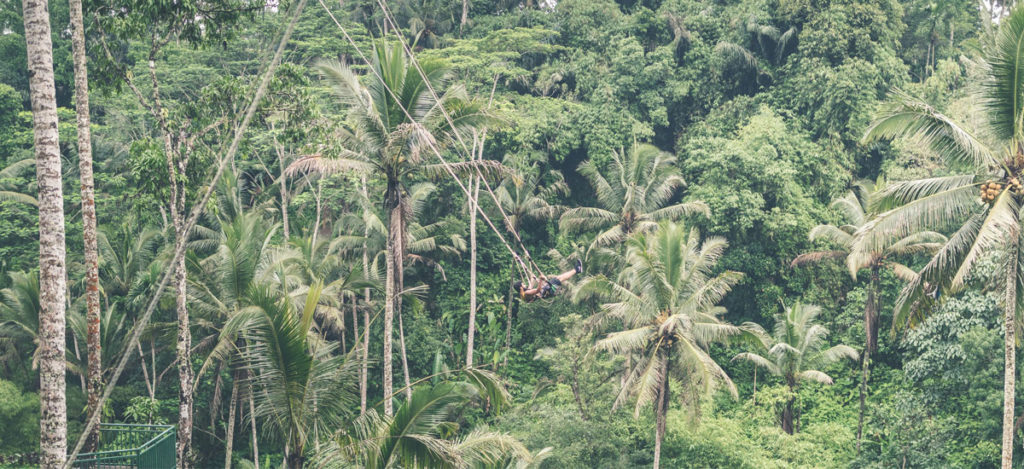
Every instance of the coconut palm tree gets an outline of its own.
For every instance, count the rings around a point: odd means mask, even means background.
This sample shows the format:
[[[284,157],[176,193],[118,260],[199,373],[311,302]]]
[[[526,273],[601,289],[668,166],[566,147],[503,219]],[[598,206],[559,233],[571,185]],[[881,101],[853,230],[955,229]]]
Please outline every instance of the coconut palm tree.
[[[739,272],[726,271],[717,275],[711,274],[728,244],[723,238],[713,237],[702,241],[699,231],[674,222],[661,222],[654,232],[634,234],[626,240],[625,266],[616,280],[600,276],[587,278],[578,288],[577,299],[597,294],[606,300],[594,321],[599,325],[610,320],[620,321],[626,329],[611,333],[596,346],[617,354],[636,356],[614,405],[618,406],[628,398],[636,397],[635,414],[653,401],[656,421],[654,467],[659,467],[661,443],[664,437],[670,397],[670,378],[674,378],[686,388],[705,394],[722,385],[735,396],[737,391],[728,376],[710,356],[707,349],[710,344],[741,337],[751,330],[750,324],[739,327],[720,320],[726,309],[716,305],[742,276]]]
[[[972,129],[954,121],[930,105],[901,92],[894,92],[890,104],[868,128],[865,135],[865,141],[912,136],[945,160],[955,174],[897,183],[887,188],[875,204],[881,214],[862,228],[863,240],[856,248],[866,253],[910,234],[924,230],[953,231],[949,239],[903,290],[896,304],[894,322],[899,326],[912,326],[921,320],[931,300],[939,291],[948,292],[961,289],[979,259],[993,252],[1003,253],[1006,261],[1004,317],[1004,395],[1001,467],[1010,468],[1013,459],[1016,317],[1024,271],[1020,246],[1021,180],[1024,176],[1024,107],[1020,98],[1024,90],[1023,57],[1019,52],[1019,44],[1024,42],[1024,6],[1017,6],[1001,21],[985,52],[982,85],[974,93],[982,111],[977,120],[979,129]]]
[[[65,322],[66,262],[62,178],[54,75],[52,42],[47,0],[26,0],[23,4],[24,35],[26,42],[30,95],[34,127],[34,150],[36,163],[39,206],[40,278],[39,353],[40,373],[40,467],[44,469],[63,467],[67,453],[67,425],[65,372]]]
[[[857,446],[859,451],[866,405],[867,384],[870,368],[870,356],[876,351],[880,308],[879,299],[879,285],[881,270],[890,270],[898,277],[909,282],[918,275],[913,270],[894,259],[924,253],[932,253],[948,240],[938,232],[926,231],[913,233],[873,250],[855,249],[855,245],[858,241],[857,233],[871,220],[879,214],[873,203],[886,188],[886,181],[880,177],[875,183],[857,181],[845,196],[833,200],[831,206],[843,216],[845,224],[839,225],[824,224],[814,227],[810,232],[809,237],[811,242],[822,240],[829,242],[833,246],[832,250],[814,251],[799,255],[792,262],[792,266],[843,259],[854,280],[861,269],[869,269],[864,316],[865,343],[862,356],[862,376],[860,390],[860,405],[858,421]]]
[[[28,377],[30,368],[25,363],[25,357],[29,357],[30,367],[34,370],[38,365],[38,331],[40,311],[39,278],[37,274],[21,272],[9,272],[10,286],[0,291],[0,340],[9,345],[4,362],[5,368],[9,369],[17,364]]]
[[[8,190],[6,183],[0,182],[0,201],[12,201],[34,206],[38,205],[37,199],[31,195],[20,192],[16,190]],[[12,163],[0,170],[0,180],[16,177],[22,172],[35,164],[35,160],[30,157]]]
[[[418,175],[440,175],[445,169],[441,164],[427,164],[424,155],[430,145],[447,146],[455,133],[490,122],[479,103],[466,99],[461,88],[447,88],[449,70],[442,61],[422,60],[416,66],[400,47],[382,43],[375,45],[370,74],[364,85],[349,67],[335,63],[321,64],[320,69],[347,111],[349,120],[355,129],[339,131],[339,151],[337,155],[315,155],[299,159],[289,167],[291,171],[310,170],[322,172],[353,172],[366,175],[376,175],[385,181],[384,203],[388,224],[385,306],[384,322],[383,389],[385,396],[392,392],[392,340],[394,315],[400,313],[399,293],[403,290],[404,255],[407,251],[407,224],[409,210],[406,185]],[[497,164],[475,161],[465,161],[448,165],[448,169],[455,171],[471,170],[475,167],[494,168]],[[430,93],[430,89],[447,90],[435,102]],[[391,404],[385,402],[385,415],[392,414]],[[451,117],[451,126],[443,113]]]
[[[328,435],[346,421],[350,407],[356,400],[354,387],[345,384],[354,381],[356,362],[334,354],[336,345],[323,340],[315,331],[313,317],[323,286],[318,284],[309,288],[303,308],[299,310],[290,298],[280,296],[275,290],[260,286],[254,287],[249,296],[252,306],[244,309],[230,319],[221,335],[244,337],[246,344],[242,356],[252,369],[256,402],[255,417],[261,420],[268,434],[280,435],[284,441],[285,465],[290,469],[302,468],[305,461],[307,444],[317,442],[320,435]]]
[[[604,246],[623,242],[630,234],[650,231],[657,227],[659,220],[668,219],[675,220],[687,215],[708,213],[708,207],[702,202],[669,203],[685,183],[676,165],[676,157],[649,144],[636,143],[627,152],[621,151],[613,154],[607,174],[603,174],[593,161],[586,161],[579,166],[578,170],[590,183],[596,194],[598,207],[578,207],[567,210],[560,218],[561,230],[572,232],[595,230],[599,231],[594,241],[594,246]]]
[[[781,425],[783,430],[790,434],[795,433],[793,425],[795,394],[800,383],[804,381],[811,381],[826,384],[832,384],[832,378],[821,370],[843,359],[857,360],[858,354],[854,348],[841,344],[826,348],[828,331],[824,326],[815,323],[821,309],[817,306],[798,303],[790,307],[777,317],[771,337],[761,344],[764,350],[760,354],[753,352],[746,352],[736,355],[734,359],[747,360],[775,375],[783,378],[789,390],[789,396],[781,416]]]
[[[369,469],[402,468],[451,468],[476,467],[484,468],[527,467],[545,457],[547,450],[532,454],[519,442],[509,435],[478,428],[460,437],[453,437],[450,430],[465,408],[486,396],[490,403],[499,403],[508,397],[494,375],[477,370],[467,373],[468,381],[445,381],[417,386],[410,399],[402,403],[393,417],[381,416],[373,409],[353,421],[348,428],[338,432],[330,444],[317,458],[317,467],[350,467],[354,464]]]
[[[444,277],[444,271],[438,256],[457,255],[466,250],[466,244],[461,235],[453,234],[443,237],[437,235],[449,230],[451,224],[444,220],[424,225],[417,221],[436,188],[432,183],[418,183],[411,186],[406,197],[407,213],[404,262],[405,274],[418,265],[433,269]],[[335,237],[331,244],[331,251],[356,253],[362,251],[366,252],[366,262],[370,265],[366,271],[373,277],[382,262],[387,263],[390,255],[387,250],[388,228],[368,204],[364,204],[364,208],[360,214],[350,214],[342,219],[341,228],[344,234]],[[409,374],[402,318],[398,316],[401,362],[407,398],[411,398],[411,379]],[[398,303],[401,307],[403,296],[421,290],[421,287],[406,288],[399,289]],[[370,281],[380,280],[371,277]]]

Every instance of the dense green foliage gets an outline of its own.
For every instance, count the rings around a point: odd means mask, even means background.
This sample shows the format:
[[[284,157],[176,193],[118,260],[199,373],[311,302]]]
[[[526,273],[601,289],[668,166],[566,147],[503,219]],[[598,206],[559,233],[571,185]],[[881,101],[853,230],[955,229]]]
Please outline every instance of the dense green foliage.
[[[162,126],[126,84],[129,77],[146,97],[152,91],[148,63],[152,59],[170,130],[192,143],[189,166],[178,179],[190,208],[209,185],[217,187],[187,242],[188,300],[194,346],[196,467],[221,467],[231,432],[235,463],[259,457],[261,466],[314,462],[330,467],[632,467],[652,464],[658,439],[662,467],[999,467],[1003,394],[1003,258],[994,234],[963,277],[915,276],[962,223],[921,223],[865,252],[854,248],[854,234],[877,215],[911,201],[928,178],[944,176],[963,189],[957,208],[978,206],[976,185],[999,171],[989,160],[949,162],[942,150],[912,139],[862,141],[872,119],[921,105],[968,125],[1012,134],[1014,121],[983,113],[969,87],[982,79],[996,14],[972,2],[919,0],[474,0],[461,26],[462,1],[392,0],[386,4],[429,80],[422,80],[376,0],[309,4],[234,159],[219,182],[210,177],[271,55],[292,2],[274,8],[232,0],[209,13],[215,28],[176,24],[173,18],[196,16],[196,2],[125,1],[85,4],[90,67],[105,380],[125,353],[133,357],[104,409],[104,421],[176,423],[175,300],[168,288],[138,345],[126,340],[172,260],[174,233]],[[38,301],[38,237],[27,74],[20,1],[0,4],[0,431],[0,462],[38,450],[38,372],[34,364]],[[85,289],[67,4],[50,3],[67,213],[69,437],[73,443],[85,424]],[[383,396],[382,361],[388,236],[399,213],[406,236],[395,331],[395,396]],[[478,198],[494,229],[478,217],[474,370],[465,373],[470,296],[469,206],[465,192],[435,157],[433,142],[447,161],[465,163],[473,153],[488,163],[456,167],[461,183],[485,175]],[[548,276],[571,269],[577,259],[584,267],[555,298],[524,302],[509,287],[536,263]],[[367,412],[359,412],[362,343],[369,343]],[[873,311],[878,344],[865,333],[865,311]],[[866,383],[862,436],[857,440],[862,376]],[[335,15],[355,42],[350,44],[324,8]],[[395,415],[384,415],[382,403],[394,398]],[[855,360],[871,344],[869,367]],[[531,257],[518,264],[506,247]],[[1006,194],[1006,214],[1020,209]],[[377,72],[402,96],[392,97]],[[429,81],[444,98],[432,102]]]

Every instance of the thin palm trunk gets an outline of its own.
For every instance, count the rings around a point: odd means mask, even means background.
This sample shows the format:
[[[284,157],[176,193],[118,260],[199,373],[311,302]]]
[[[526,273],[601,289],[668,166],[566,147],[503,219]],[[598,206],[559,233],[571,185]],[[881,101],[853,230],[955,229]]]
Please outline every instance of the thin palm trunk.
[[[401,258],[401,253],[396,254],[400,245],[399,239],[400,220],[402,215],[400,206],[395,202],[389,212],[389,230],[386,248],[387,254],[390,258],[386,263],[385,309],[383,339],[383,379],[384,411],[385,416],[389,417],[393,415],[392,398],[393,390],[392,341],[397,289],[396,276],[401,274],[396,271],[397,264],[396,257]]]
[[[65,296],[66,286],[64,218],[60,154],[55,92],[50,22],[46,0],[23,0],[23,15],[32,110],[34,125],[34,145],[37,174],[40,242],[40,310],[38,337],[39,344],[40,396],[40,465],[42,469],[61,468],[65,462],[67,450],[65,331]]]
[[[866,400],[867,388],[870,372],[870,357],[877,347],[878,315],[880,310],[878,294],[880,275],[880,267],[877,263],[871,266],[870,281],[868,287],[867,297],[864,314],[864,323],[866,339],[862,360],[862,370],[861,383],[859,389],[859,408],[856,449],[860,454],[864,418],[866,411]]]
[[[475,327],[475,323],[477,308],[477,236],[476,223],[477,219],[476,215],[478,198],[480,185],[480,181],[476,178],[472,177],[469,183],[471,188],[472,194],[469,201],[470,221],[469,227],[470,241],[470,307],[468,329],[466,363],[467,367],[473,367],[473,362]]]
[[[399,313],[398,315],[399,335],[401,362],[403,371],[404,391],[408,402],[412,397],[412,389],[407,357],[404,333],[403,320],[401,313],[400,314],[401,308],[398,308]]]
[[[229,413],[225,438],[226,445],[225,452],[225,469],[231,469],[232,463],[233,444],[236,415],[236,411],[239,405],[238,398],[238,391],[240,376],[238,372],[234,372],[233,377],[231,396],[229,402]]]
[[[462,0],[462,13],[460,23],[460,33],[461,33],[468,20],[469,0]]]
[[[1006,288],[1004,324],[1005,339],[1004,346],[1005,361],[1004,368],[1004,395],[1002,441],[1002,453],[1001,460],[1003,469],[1010,469],[1012,465],[1014,426],[1015,386],[1016,375],[1015,370],[1016,291],[1019,241],[1019,234],[1014,232],[1009,235],[1010,239],[1010,246],[1006,271]]]
[[[91,151],[90,116],[83,16],[81,0],[69,0],[72,29],[72,42],[75,82],[76,114],[81,195],[85,264],[86,268],[87,344],[88,365],[87,374],[87,412],[91,415],[97,407],[102,384],[99,287],[98,270],[98,253],[94,191],[93,165]],[[98,445],[99,432],[97,427],[89,434],[85,451],[95,451]]]
[[[660,468],[661,450],[662,443],[666,430],[667,413],[669,396],[668,359],[666,359],[662,366],[662,385],[655,402],[656,431],[653,468],[656,469]]]
[[[252,385],[252,378],[251,373],[247,372],[248,389],[249,413],[251,428],[251,436],[253,455],[254,469],[259,469],[260,465],[258,440],[257,435],[257,430],[254,399]]]
[[[794,427],[793,423],[794,419],[795,389],[795,384],[791,379],[787,378],[789,382],[788,387],[790,396],[787,400],[783,411],[782,420],[782,429],[788,434],[792,435],[794,432]]]
[[[862,376],[859,395],[859,411],[856,448],[858,454],[860,454],[861,446],[861,442],[863,431],[863,424],[866,411],[866,402],[867,386],[869,375],[870,361],[870,355],[867,349],[865,349],[862,359]]]
[[[371,292],[369,287],[365,287],[364,292],[365,302],[363,310],[364,322],[364,333],[366,337],[362,345],[362,359],[360,377],[360,415],[364,415],[367,407],[367,388],[368,366],[369,334],[370,323],[369,320],[369,310],[371,298]],[[369,279],[369,258],[367,245],[364,241],[362,248],[363,274],[365,279]],[[361,190],[364,200],[368,199],[367,182],[366,176],[361,177]],[[369,237],[369,227],[364,227],[364,239]]]

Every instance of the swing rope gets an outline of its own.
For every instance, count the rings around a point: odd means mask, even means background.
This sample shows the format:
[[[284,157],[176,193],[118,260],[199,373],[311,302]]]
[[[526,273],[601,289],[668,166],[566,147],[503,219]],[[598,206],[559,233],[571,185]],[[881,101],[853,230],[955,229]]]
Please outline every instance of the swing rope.
[[[378,71],[326,5],[323,0],[317,0],[347,40],[378,80],[410,122],[415,124],[415,120]],[[458,176],[436,146],[434,137],[420,125],[416,124],[418,128],[424,131],[429,138],[424,139],[429,147],[441,162],[446,171],[455,181],[459,187],[468,198],[472,198],[472,194]],[[513,257],[527,275],[526,279],[532,278],[530,269],[519,255],[511,246],[482,209],[479,204],[473,204],[483,219],[509,251]],[[435,102],[445,114],[451,126],[452,121],[440,101]],[[461,137],[453,127],[453,132],[464,147]],[[419,66],[414,57],[410,57],[418,70]],[[429,88],[429,80],[424,79]]]
[[[419,73],[432,97],[436,103],[440,104],[440,98],[409,46],[401,35],[400,30],[390,11],[385,0],[376,0],[381,8],[386,21],[390,24],[404,50]],[[489,183],[478,166],[474,166],[477,175],[483,181],[488,193],[494,202],[506,225],[507,230],[512,233],[527,260],[540,274],[544,271],[536,264],[504,209],[494,193]],[[465,152],[472,154],[466,144],[445,107],[441,105],[439,107],[453,133]],[[481,141],[481,158],[482,160],[483,143]]]

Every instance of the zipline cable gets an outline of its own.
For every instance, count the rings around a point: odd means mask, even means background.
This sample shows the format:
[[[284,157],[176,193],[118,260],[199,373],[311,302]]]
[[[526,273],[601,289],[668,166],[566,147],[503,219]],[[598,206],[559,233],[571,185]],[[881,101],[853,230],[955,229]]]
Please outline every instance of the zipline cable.
[[[317,0],[361,58],[395,102],[397,106],[410,121],[414,125],[428,136],[425,140],[430,148],[442,163],[442,165],[467,197],[472,197],[471,193],[455,172],[436,146],[434,136],[416,121],[402,103],[395,92],[390,88],[385,80],[367,57],[326,5],[323,0]],[[528,281],[532,275],[530,269],[519,255],[509,244],[484,211],[479,204],[475,204],[480,215],[509,251],[515,260],[520,264],[522,269],[531,274],[527,279]],[[442,103],[435,99],[435,103],[447,115]],[[457,138],[461,141],[460,137],[453,127],[453,131]],[[429,80],[425,80],[429,88]],[[415,64],[415,59],[411,58]]]

